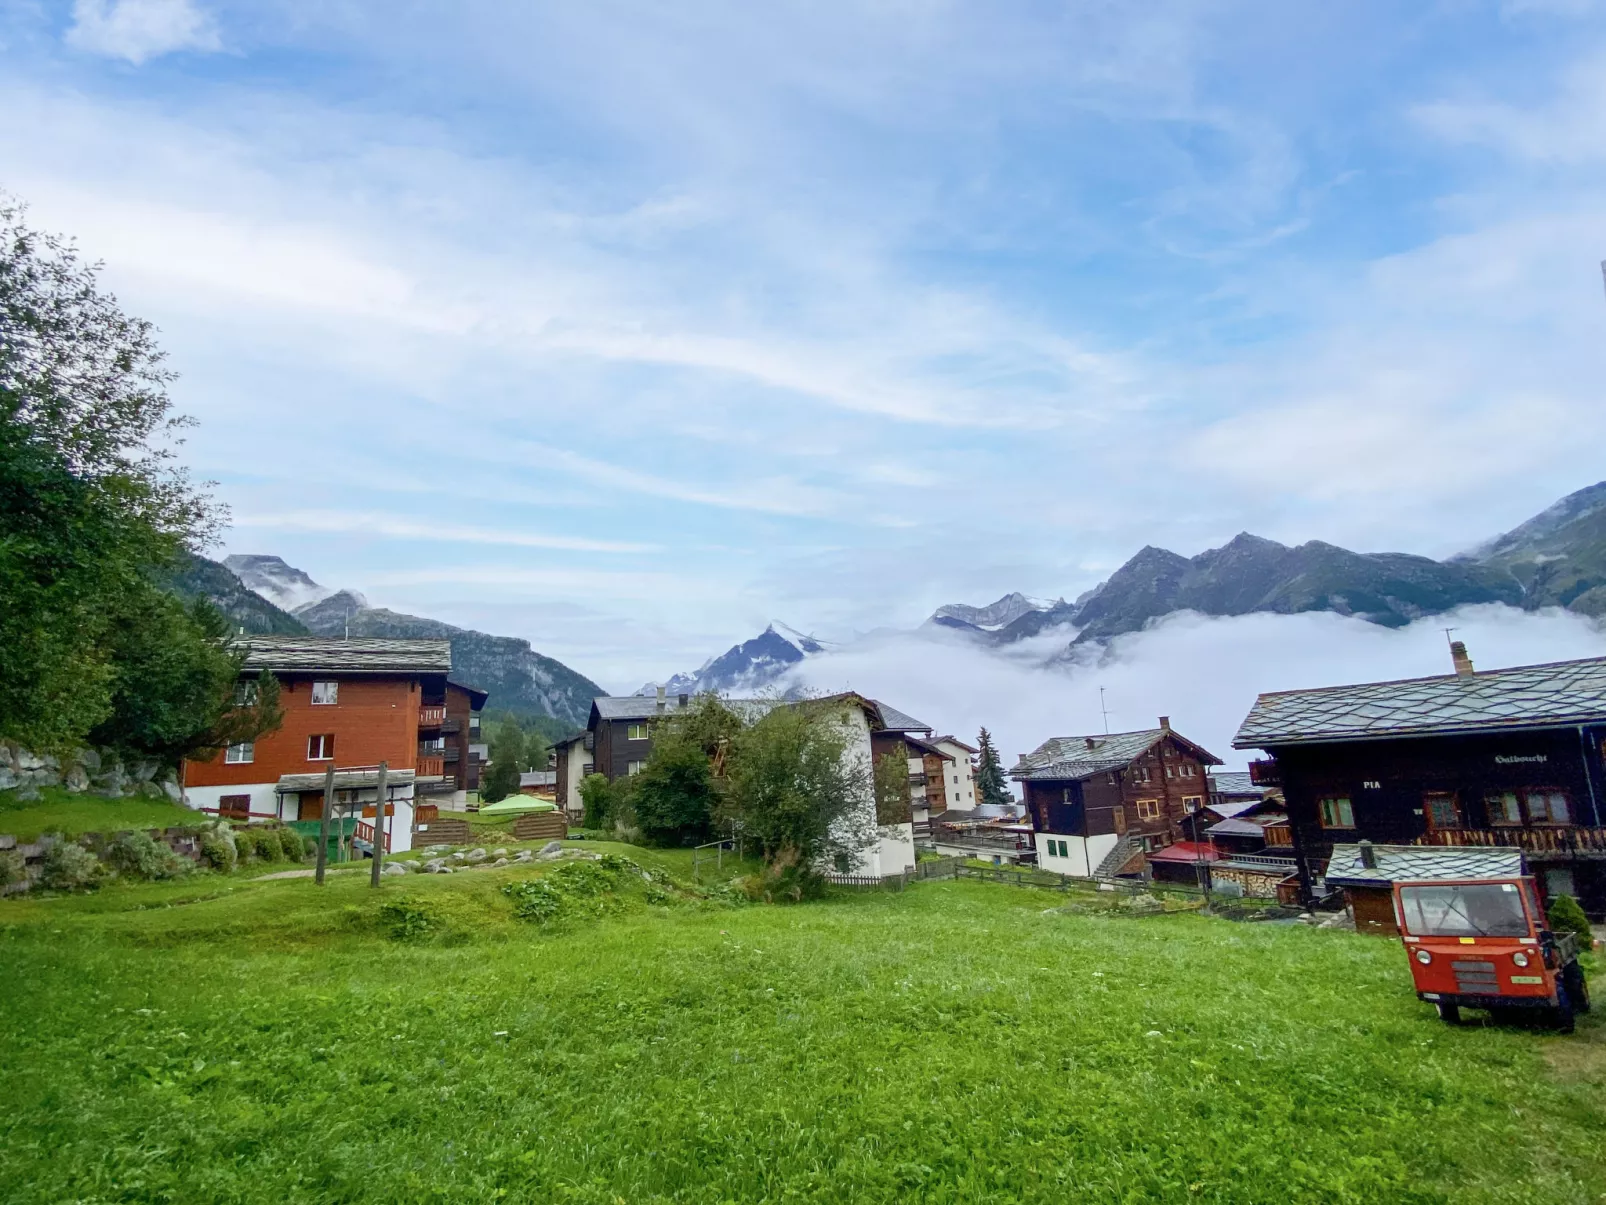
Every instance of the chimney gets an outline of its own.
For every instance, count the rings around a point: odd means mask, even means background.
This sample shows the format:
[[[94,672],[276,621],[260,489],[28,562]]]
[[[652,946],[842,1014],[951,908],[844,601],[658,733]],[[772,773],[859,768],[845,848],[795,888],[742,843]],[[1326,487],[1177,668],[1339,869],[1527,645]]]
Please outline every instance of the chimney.
[[[1459,676],[1471,676],[1475,673],[1473,663],[1469,656],[1464,641],[1452,641],[1450,647],[1455,673]]]
[[[1369,869],[1376,869],[1377,863],[1373,845],[1369,840],[1363,839],[1357,844],[1362,867]]]
[[[663,685],[656,686],[656,710],[662,713],[665,709],[666,703],[666,691]]]
[[[1159,717],[1159,725],[1162,731],[1170,731],[1170,717],[1163,715]]]
[[[678,695],[678,705],[683,708],[687,706],[689,701],[689,695],[686,693],[682,693]]]
[[[1098,743],[1095,738],[1091,736],[1088,736],[1084,738],[1088,750],[1094,750]]]

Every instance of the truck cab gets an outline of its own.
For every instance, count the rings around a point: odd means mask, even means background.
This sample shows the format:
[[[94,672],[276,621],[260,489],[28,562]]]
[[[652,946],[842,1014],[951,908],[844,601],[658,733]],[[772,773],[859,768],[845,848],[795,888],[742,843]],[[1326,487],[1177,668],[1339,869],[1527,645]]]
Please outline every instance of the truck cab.
[[[1397,881],[1393,887],[1397,919],[1419,998],[1435,1004],[1442,1020],[1458,1024],[1462,1008],[1487,1009],[1499,1020],[1525,1012],[1546,1016],[1562,1032],[1572,1032],[1575,1015],[1589,1010],[1588,984],[1578,961],[1578,941],[1574,935],[1550,933],[1532,876],[1484,879]]]

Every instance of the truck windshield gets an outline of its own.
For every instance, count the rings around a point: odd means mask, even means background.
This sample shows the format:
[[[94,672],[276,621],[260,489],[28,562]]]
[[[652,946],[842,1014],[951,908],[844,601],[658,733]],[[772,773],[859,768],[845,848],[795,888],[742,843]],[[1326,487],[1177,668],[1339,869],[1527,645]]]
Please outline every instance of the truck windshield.
[[[1400,893],[1406,928],[1410,934],[1425,936],[1528,936],[1530,931],[1518,886],[1510,883],[1416,886],[1403,887]]]

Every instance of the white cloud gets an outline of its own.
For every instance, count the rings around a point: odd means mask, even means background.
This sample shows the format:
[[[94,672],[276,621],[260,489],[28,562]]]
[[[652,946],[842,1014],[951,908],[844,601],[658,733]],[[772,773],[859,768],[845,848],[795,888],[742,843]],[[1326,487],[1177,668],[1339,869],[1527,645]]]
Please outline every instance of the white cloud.
[[[213,19],[190,0],[74,0],[74,23],[66,34],[68,44],[82,51],[126,60],[137,65],[149,59],[180,50],[217,51],[222,45]]]
[[[998,653],[942,629],[870,637],[803,662],[796,680],[819,691],[854,690],[884,700],[938,728],[972,741],[981,725],[990,729],[1006,765],[1050,736],[1094,734],[1103,731],[1099,689],[1104,686],[1112,732],[1153,727],[1166,714],[1177,729],[1235,767],[1259,754],[1232,750],[1232,738],[1260,692],[1444,674],[1451,671],[1443,627],[1454,626],[1481,670],[1606,654],[1606,632],[1582,616],[1560,611],[1533,613],[1492,605],[1466,608],[1395,630],[1330,613],[1210,618],[1190,613],[1171,616],[1147,630],[1084,650],[1086,661],[1044,669],[1040,658],[1069,640],[1069,631]]]
[[[1516,159],[1563,164],[1606,162],[1606,55],[1598,52],[1578,59],[1561,75],[1552,98],[1541,104],[1526,106],[1485,99],[1440,100],[1418,106],[1411,115],[1427,130],[1450,143],[1486,145]]]
[[[282,513],[240,514],[230,516],[233,527],[302,532],[356,534],[404,539],[606,553],[637,553],[655,550],[653,545],[541,534],[516,529],[496,530],[467,526],[447,522],[432,523],[388,514],[321,510],[302,510]]]

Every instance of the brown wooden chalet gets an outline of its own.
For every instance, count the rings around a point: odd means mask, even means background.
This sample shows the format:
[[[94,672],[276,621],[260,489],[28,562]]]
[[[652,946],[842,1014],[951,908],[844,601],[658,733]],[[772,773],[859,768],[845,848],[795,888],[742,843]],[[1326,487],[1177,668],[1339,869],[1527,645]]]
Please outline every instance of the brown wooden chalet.
[[[1168,717],[1160,717],[1159,728],[1116,734],[1051,738],[1012,767],[1009,775],[1022,785],[1027,813],[1033,827],[1039,865],[1054,872],[1085,877],[1105,877],[1141,868],[1143,856],[1184,838],[1184,820],[1205,807],[1209,792],[1207,768],[1222,763],[1211,753],[1172,730]]]
[[[1453,648],[1455,673],[1427,678],[1262,694],[1233,741],[1238,749],[1263,749],[1270,757],[1250,767],[1261,785],[1280,785],[1287,807],[1303,895],[1312,900],[1333,848],[1365,840],[1379,844],[1520,849],[1546,896],[1573,894],[1592,917],[1606,916],[1606,829],[1603,825],[1603,742],[1606,738],[1606,657],[1477,673],[1458,642]]]

